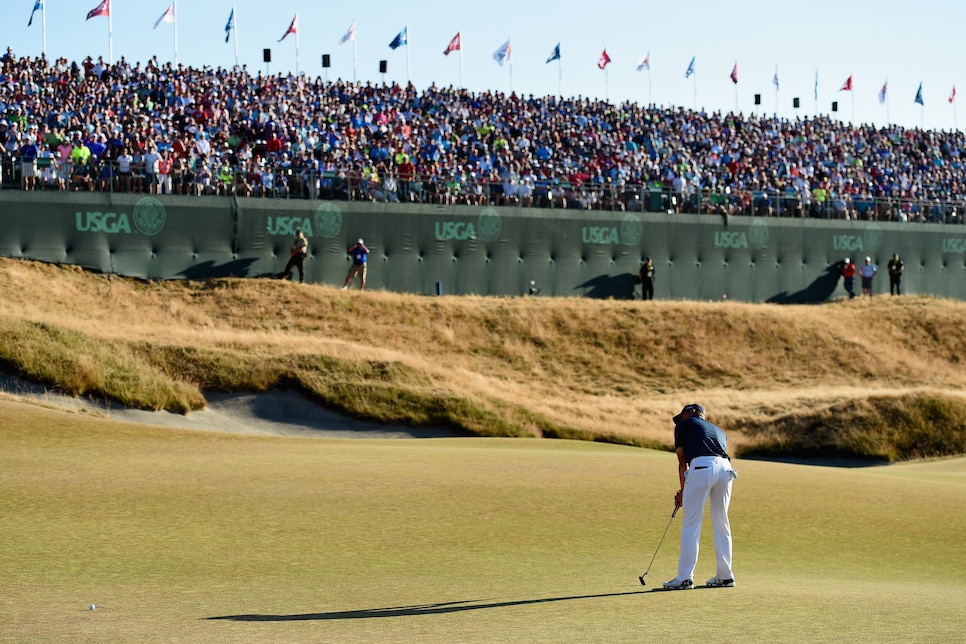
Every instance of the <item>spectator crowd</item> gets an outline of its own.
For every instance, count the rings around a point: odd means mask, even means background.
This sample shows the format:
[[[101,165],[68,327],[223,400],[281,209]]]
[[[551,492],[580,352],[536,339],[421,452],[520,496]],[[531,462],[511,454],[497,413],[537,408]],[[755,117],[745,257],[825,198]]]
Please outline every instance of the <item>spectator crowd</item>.
[[[446,88],[353,83],[292,75],[252,73],[246,68],[194,68],[151,60],[142,65],[121,58],[114,66],[89,57],[80,62],[17,57],[8,47],[0,71],[0,139],[3,188],[386,201],[737,214],[961,223],[966,179],[966,138],[962,133],[848,124],[822,116],[790,120],[765,116],[716,113],[578,98],[539,97]]]

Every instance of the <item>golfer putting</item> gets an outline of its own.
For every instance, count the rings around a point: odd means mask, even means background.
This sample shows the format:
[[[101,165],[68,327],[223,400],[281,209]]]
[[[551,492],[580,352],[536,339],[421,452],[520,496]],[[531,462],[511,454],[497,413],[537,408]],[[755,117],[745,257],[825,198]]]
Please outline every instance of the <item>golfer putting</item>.
[[[675,505],[683,508],[681,544],[677,576],[662,585],[669,590],[684,590],[693,588],[693,577],[697,562],[702,522],[705,504],[710,501],[710,510],[714,533],[716,575],[705,582],[708,587],[733,587],[735,582],[732,566],[732,538],[728,513],[732,491],[732,485],[737,476],[726,450],[728,438],[722,429],[706,420],[704,406],[694,403],[686,405],[673,419],[680,488],[675,495]]]

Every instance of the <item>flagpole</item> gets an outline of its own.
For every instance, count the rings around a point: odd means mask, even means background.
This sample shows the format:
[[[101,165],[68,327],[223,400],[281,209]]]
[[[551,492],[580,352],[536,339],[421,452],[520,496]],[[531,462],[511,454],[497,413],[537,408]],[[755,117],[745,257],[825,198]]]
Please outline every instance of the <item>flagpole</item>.
[[[405,26],[407,43],[406,41],[407,71],[407,88],[411,81],[411,64],[410,47],[408,43],[409,35],[408,28],[408,24]]]
[[[609,102],[609,93],[608,86],[609,88],[608,77],[608,71],[605,66],[604,73],[605,71],[605,102]]]
[[[295,57],[295,65],[296,77],[300,76],[299,75],[299,61],[300,39],[300,29],[298,25],[298,13],[295,19],[296,23],[295,38],[296,36]]]
[[[111,9],[109,3],[108,8],[108,13],[109,35],[109,59],[108,63],[113,66],[113,41],[112,18],[113,12]]]
[[[558,65],[558,97],[562,100],[562,62],[560,58],[557,59]]]
[[[172,1],[174,24],[174,30],[173,28],[174,36],[174,62],[176,66],[178,63],[178,19],[177,0]]]
[[[352,39],[353,43],[353,83],[357,83],[357,38],[355,32]],[[355,25],[355,21],[353,21],[353,26]]]
[[[42,16],[42,52],[45,59],[46,59],[46,2],[41,6]]]
[[[696,71],[692,74],[694,78],[693,81],[693,110],[697,112],[697,90],[696,75]]]
[[[459,61],[459,87],[461,91],[463,88],[463,51],[461,37],[461,33],[460,36]]]
[[[648,53],[648,77],[649,99],[649,105],[653,105],[652,88],[652,83],[651,70],[649,60],[649,51]]]
[[[232,9],[233,27],[233,39],[234,49],[235,63],[236,69],[239,65],[238,40],[237,36],[238,28],[237,19],[237,15],[235,12],[235,8],[233,5]]]

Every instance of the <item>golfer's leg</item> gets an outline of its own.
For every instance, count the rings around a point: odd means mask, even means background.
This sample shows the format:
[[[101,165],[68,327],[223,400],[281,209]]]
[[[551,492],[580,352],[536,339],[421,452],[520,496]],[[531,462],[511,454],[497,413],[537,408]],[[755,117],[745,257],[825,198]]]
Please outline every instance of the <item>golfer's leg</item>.
[[[704,508],[708,498],[709,490],[708,486],[709,478],[707,474],[710,470],[690,470],[688,474],[682,498],[684,516],[682,523],[681,546],[678,569],[677,579],[692,579],[698,558],[700,537]]]
[[[710,491],[710,511],[714,534],[714,544],[716,556],[716,576],[720,579],[733,579],[732,560],[732,538],[728,513],[732,490],[733,477],[731,471],[723,469],[716,474],[715,482]]]

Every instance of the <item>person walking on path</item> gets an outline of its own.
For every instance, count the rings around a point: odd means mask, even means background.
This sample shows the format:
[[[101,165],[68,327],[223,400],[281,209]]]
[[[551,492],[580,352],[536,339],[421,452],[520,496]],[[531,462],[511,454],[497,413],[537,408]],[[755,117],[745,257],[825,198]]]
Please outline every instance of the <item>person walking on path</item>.
[[[304,283],[305,270],[304,265],[307,254],[308,245],[307,240],[301,230],[297,230],[295,239],[291,247],[290,254],[290,258],[283,273],[283,279],[289,279],[293,268],[298,270],[299,277],[299,282]]]
[[[716,575],[706,581],[706,587],[733,587],[735,582],[732,566],[732,537],[728,513],[732,492],[732,485],[737,476],[727,452],[727,436],[721,428],[706,420],[703,406],[696,403],[686,405],[673,419],[675,424],[674,439],[677,457],[680,488],[675,495],[675,505],[683,507],[684,513],[681,537],[681,546],[677,576],[663,585],[666,590],[685,590],[693,587],[693,575],[696,567],[704,508],[710,499],[710,513],[713,526],[716,567]]]
[[[854,288],[854,279],[856,268],[849,257],[845,257],[840,272],[843,278],[843,284],[846,291],[849,295],[849,299],[854,299],[856,295]]]
[[[890,295],[901,295],[901,286],[900,288],[901,279],[904,268],[904,263],[900,258],[898,253],[894,253],[894,254],[887,264],[890,282]]]
[[[867,256],[864,261],[864,264],[857,269],[861,278],[862,294],[871,298],[873,294],[873,279],[877,273],[877,269],[876,265],[872,263],[871,257]]]
[[[366,285],[367,275],[367,258],[370,251],[364,244],[364,240],[361,237],[357,242],[346,251],[352,258],[352,264],[345,279],[343,290],[347,290],[353,278],[358,274],[360,281],[360,290],[364,290]]]

